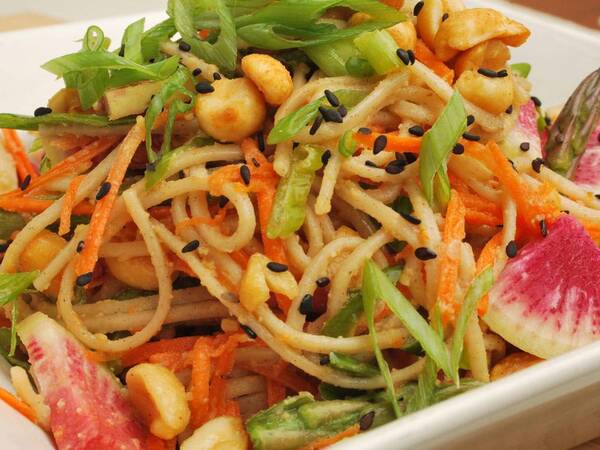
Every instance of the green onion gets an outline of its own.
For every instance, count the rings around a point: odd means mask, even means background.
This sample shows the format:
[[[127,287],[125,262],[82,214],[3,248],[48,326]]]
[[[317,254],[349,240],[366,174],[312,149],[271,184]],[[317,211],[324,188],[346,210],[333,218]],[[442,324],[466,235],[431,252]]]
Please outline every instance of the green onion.
[[[17,213],[0,210],[0,240],[6,240],[10,239],[12,234],[16,231],[20,230],[24,227],[26,223],[24,219],[21,215]]]
[[[316,171],[322,167],[321,157],[324,151],[320,146],[302,145],[293,151],[291,164],[287,175],[280,180],[277,190],[271,214],[267,228],[267,236],[271,239],[287,237],[299,229],[304,224],[306,203]]]
[[[146,146],[149,162],[154,163],[157,158],[152,148],[152,129],[155,121],[166,105],[169,100],[172,100],[169,106],[167,121],[165,127],[161,153],[163,155],[171,151],[170,145],[172,134],[172,127],[177,114],[186,112],[192,109],[195,103],[196,95],[189,90],[184,86],[190,79],[189,71],[180,66],[176,72],[163,83],[160,90],[152,99],[146,113]],[[176,93],[187,97],[188,103],[184,102],[179,96],[173,97]]]
[[[407,403],[407,413],[415,412],[435,403],[435,393],[437,385],[437,375],[438,371],[435,363],[431,358],[427,357],[425,359],[425,365],[422,372],[419,375],[417,384],[417,388],[414,394]]]
[[[385,275],[371,261],[367,261],[364,269],[362,287],[363,306],[372,346],[380,372],[385,381],[387,393],[396,417],[400,417],[402,414],[396,395],[393,381],[389,367],[383,355],[379,345],[375,325],[375,304],[381,297],[380,285],[378,287],[378,270],[385,279]],[[387,282],[394,286],[386,279]]]
[[[113,121],[108,120],[108,118],[104,116],[89,114],[63,113],[52,113],[40,116],[28,116],[4,113],[0,113],[0,128],[7,128],[25,130],[38,130],[40,125],[78,125],[96,127],[101,128],[115,126],[130,125],[136,121],[131,118],[125,118]]]
[[[371,364],[361,361],[353,357],[335,352],[331,352],[329,355],[329,365],[334,368],[360,377],[371,377],[379,374],[379,370]]]
[[[177,31],[172,19],[166,19],[143,33],[141,40],[141,49],[144,61],[148,61],[152,59],[157,59],[161,58],[160,48],[160,44],[170,39]]]
[[[514,63],[516,64],[511,64],[510,67],[513,73],[524,78],[527,78],[531,70],[531,65],[528,63]]]
[[[268,144],[277,144],[289,140],[307,125],[316,118],[319,113],[319,106],[324,105],[326,101],[325,97],[321,97],[279,120],[268,135]],[[349,110],[360,102],[367,95],[367,91],[343,89],[334,92],[342,104]]]
[[[11,341],[10,345],[9,356],[14,356],[16,348],[17,338],[16,334],[17,308],[16,300],[25,290],[29,288],[35,278],[39,275],[39,271],[35,271],[31,272],[11,273],[0,273],[0,305],[7,305],[12,302],[11,327]]]
[[[399,318],[405,327],[414,338],[419,342],[426,353],[449,377],[453,376],[446,347],[442,339],[412,305],[385,275],[373,262],[369,260],[365,264],[363,279],[363,296],[368,295],[375,299],[383,300],[394,314]]]
[[[396,53],[398,46],[392,37],[387,31],[379,29],[375,31],[364,33],[357,37],[354,42],[364,57],[366,58],[377,74],[383,75],[405,66],[398,57]]]
[[[332,43],[306,47],[303,50],[316,65],[328,76],[339,76],[348,75],[347,64],[348,60],[352,58],[358,58],[361,54],[351,40],[341,40]]]
[[[346,62],[346,70],[349,75],[361,78],[364,77],[368,77],[373,76],[375,72],[368,60],[362,57],[352,56]]]
[[[124,57],[129,60],[136,63],[142,63],[143,61],[142,47],[141,43],[144,31],[145,18],[142,18],[126,27],[125,31],[122,38],[122,47],[124,50]]]
[[[106,49],[108,45],[107,44],[110,40],[104,36],[102,29],[94,25],[89,27],[86,32],[82,41],[82,49],[90,51],[96,51]]]
[[[451,365],[454,375],[454,379],[458,381],[458,376],[459,364],[463,350],[464,338],[466,331],[468,321],[475,310],[479,300],[491,289],[493,282],[493,270],[490,265],[476,277],[469,288],[465,297],[455,324],[454,333],[452,340],[451,353]]]
[[[466,129],[467,115],[462,98],[455,90],[448,103],[432,127],[427,131],[423,137],[419,159],[419,175],[425,197],[429,203],[433,205],[434,193],[434,179],[438,179],[442,186],[449,186],[446,170],[447,159],[452,149]],[[447,187],[444,192],[449,193]]]
[[[395,8],[391,7],[380,1],[372,0],[345,0],[341,2],[341,6],[345,6],[356,11],[367,13],[375,20],[390,20],[396,23],[407,20],[405,14]]]
[[[358,145],[356,141],[354,140],[353,135],[354,134],[352,130],[347,130],[342,136],[339,141],[338,145],[338,149],[339,153],[345,157],[349,157],[353,155],[356,150]]]
[[[237,63],[237,43],[236,28],[230,11],[223,0],[170,0],[169,5],[169,13],[173,19],[177,30],[185,41],[191,46],[191,52],[200,58],[217,65],[224,73],[233,74]],[[194,23],[194,17],[195,11],[214,11],[219,18],[220,32],[216,42],[202,41],[197,34],[197,29]]]

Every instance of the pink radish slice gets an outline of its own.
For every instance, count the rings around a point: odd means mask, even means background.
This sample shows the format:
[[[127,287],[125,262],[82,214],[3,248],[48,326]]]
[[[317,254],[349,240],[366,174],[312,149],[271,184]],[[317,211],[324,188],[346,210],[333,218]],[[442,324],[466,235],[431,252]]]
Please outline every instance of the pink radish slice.
[[[532,158],[542,157],[542,149],[540,135],[537,128],[537,111],[534,103],[531,100],[520,107],[518,118],[514,128],[507,136],[502,144],[502,149],[508,157],[514,157],[521,153],[520,145],[525,142],[529,144],[529,153]]]
[[[581,224],[573,216],[563,215],[550,228],[547,236],[524,246],[515,258],[509,260],[489,294],[489,307],[484,319],[491,329],[518,348],[542,358],[549,358],[600,339],[600,250],[587,234]]]
[[[600,124],[590,136],[586,149],[577,162],[571,176],[572,181],[586,189],[587,189],[594,193],[600,193],[600,144],[599,140],[600,128]]]

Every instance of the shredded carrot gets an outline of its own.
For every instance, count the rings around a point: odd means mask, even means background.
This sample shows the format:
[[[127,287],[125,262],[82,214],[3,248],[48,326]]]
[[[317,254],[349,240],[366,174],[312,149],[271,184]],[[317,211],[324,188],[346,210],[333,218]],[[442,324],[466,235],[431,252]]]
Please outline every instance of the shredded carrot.
[[[280,383],[276,381],[271,379],[267,379],[267,403],[269,407],[274,405],[285,399],[286,395],[286,390],[285,386]]]
[[[247,265],[248,265],[249,257],[243,250],[237,250],[232,252],[231,251],[230,255],[234,261],[238,264],[244,269],[246,269]]]
[[[183,337],[171,339],[165,339],[146,343],[125,353],[121,358],[121,361],[124,367],[130,367],[140,363],[148,361],[152,355],[163,353],[174,353],[181,354],[192,350],[198,338],[196,335],[191,337]]]
[[[437,301],[441,311],[443,323],[454,322],[457,313],[460,307],[455,298],[455,293],[460,261],[460,244],[465,235],[465,208],[458,192],[453,188],[447,210],[444,225],[443,236],[444,250],[441,256],[439,264],[439,283],[437,293]]]
[[[210,385],[211,365],[210,351],[211,349],[210,338],[201,337],[197,340],[192,351],[192,371],[189,391],[191,394],[190,405],[191,415],[190,426],[195,429],[205,423],[209,416],[210,401],[209,394]]]
[[[224,220],[226,216],[227,211],[225,208],[221,208],[217,214],[213,217],[195,217],[184,220],[176,224],[175,228],[176,234],[180,234],[183,229],[202,224],[214,226],[220,225]]]
[[[3,129],[4,141],[6,149],[11,156],[15,164],[20,181],[24,179],[29,175],[33,181],[39,174],[30,161],[23,145],[15,130],[11,129]]]
[[[37,423],[36,415],[33,409],[27,404],[4,389],[0,387],[0,400],[2,400],[11,407],[17,411],[28,419],[33,423]]]
[[[351,437],[356,435],[360,432],[360,428],[358,424],[355,424],[343,431],[335,435],[322,438],[316,440],[300,448],[300,450],[317,450],[326,448],[346,438]]]
[[[0,197],[0,208],[6,211],[15,212],[40,213],[42,212],[54,204],[54,200],[34,198],[24,197],[15,197],[8,196],[4,197]],[[78,215],[86,215],[88,216],[92,214],[94,210],[93,206],[88,201],[82,202],[73,209],[72,213]]]
[[[476,275],[478,275],[491,264],[493,266],[496,260],[502,244],[503,240],[502,232],[499,232],[486,243],[479,256],[476,263]],[[478,313],[481,317],[486,313],[488,304],[488,296],[487,294],[479,301],[478,308]]]
[[[454,78],[454,71],[447,66],[440,60],[436,56],[421,39],[418,39],[415,46],[415,58],[421,62],[432,70],[449,84],[452,85]]]
[[[148,362],[155,364],[159,364],[167,368],[173,372],[179,372],[184,369],[189,367],[191,362],[187,356],[187,353],[166,352],[164,353],[156,353],[152,355],[148,358]]]
[[[109,191],[102,199],[97,202],[90,224],[88,234],[85,241],[85,245],[76,263],[76,274],[79,276],[93,272],[95,266],[98,259],[98,255],[107,223],[126,171],[138,147],[139,143],[143,141],[145,134],[145,130],[143,121],[139,121],[125,138],[118,150],[117,156],[107,178],[107,182],[111,184]]]
[[[73,150],[74,148],[86,146],[90,144],[95,138],[88,136],[69,134],[65,135],[59,136],[52,138],[51,143],[52,146],[65,151]]]
[[[61,209],[59,227],[58,234],[62,236],[66,234],[70,231],[71,227],[71,218],[72,212],[75,206],[75,200],[78,188],[84,177],[82,176],[76,176],[71,182],[68,189],[65,194],[63,204]]]
[[[363,134],[358,132],[353,135],[356,142],[360,145],[372,148],[377,137],[384,135],[387,139],[385,150],[397,152],[412,152],[417,153],[420,151],[421,139],[420,137],[408,136],[401,136],[395,133],[378,133],[372,132],[369,134]]]
[[[382,0],[382,2],[393,8],[397,9],[401,9],[404,3],[404,0]]]

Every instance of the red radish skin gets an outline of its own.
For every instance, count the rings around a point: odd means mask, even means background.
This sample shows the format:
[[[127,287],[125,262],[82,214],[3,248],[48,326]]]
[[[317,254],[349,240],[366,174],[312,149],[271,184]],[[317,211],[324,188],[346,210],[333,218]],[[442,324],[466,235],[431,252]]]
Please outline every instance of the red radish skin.
[[[69,333],[56,322],[41,313],[36,313],[19,324],[18,332],[28,352],[31,370],[39,390],[50,410],[50,427],[59,450],[97,450],[101,449],[130,450],[141,450],[145,439],[145,433],[135,417],[132,407],[124,395],[124,390],[118,381],[108,370],[89,359],[83,346]]]
[[[517,121],[513,129],[502,143],[501,147],[504,153],[509,157],[515,157],[523,152],[520,149],[520,145],[526,141],[529,145],[529,153],[532,159],[542,156],[542,145],[540,135],[537,126],[537,111],[533,101],[530,101],[520,107]]]
[[[528,244],[521,249],[516,257],[508,262],[489,294],[489,307],[484,319],[492,330],[517,347],[527,352],[546,359],[600,339],[600,250],[587,234],[581,224],[570,215],[562,215],[549,229],[547,237]]]

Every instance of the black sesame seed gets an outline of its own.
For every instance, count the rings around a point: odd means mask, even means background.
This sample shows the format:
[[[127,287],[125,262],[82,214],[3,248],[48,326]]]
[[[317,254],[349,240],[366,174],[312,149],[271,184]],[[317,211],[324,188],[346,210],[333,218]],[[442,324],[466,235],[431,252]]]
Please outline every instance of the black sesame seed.
[[[510,105],[505,111],[506,114],[512,114],[513,110],[513,105]]]
[[[331,157],[332,154],[330,150],[326,150],[322,155],[321,157],[321,161],[324,166],[327,165],[328,162]]]
[[[76,285],[80,287],[82,287],[88,284],[92,281],[93,276],[93,272],[88,272],[77,277],[76,281]]]
[[[408,165],[407,160],[404,154],[399,152],[395,152],[395,159],[402,162],[404,165]]]
[[[536,173],[540,173],[543,162],[542,158],[537,157],[539,158],[534,159],[531,164],[533,169]]]
[[[42,106],[35,109],[34,114],[35,117],[37,117],[45,115],[52,113],[52,109],[51,108]]]
[[[253,157],[251,160],[253,164],[256,168],[260,167],[260,164],[257,159]]]
[[[257,338],[257,334],[249,327],[245,325],[241,325],[242,330],[243,330],[248,337],[252,339],[256,339]]]
[[[525,152],[529,151],[530,147],[530,143],[528,142],[522,142],[519,147],[521,151]]]
[[[317,279],[316,283],[318,287],[323,288],[330,284],[330,279],[327,277],[322,277],[318,279]]]
[[[378,165],[374,162],[370,160],[366,160],[364,164],[369,167],[376,168],[378,168]]]
[[[498,76],[497,72],[491,69],[483,68],[479,68],[477,72],[482,75],[491,78],[495,78]]]
[[[373,131],[369,128],[365,127],[362,127],[358,129],[358,133],[364,135],[370,135],[372,132]]]
[[[198,249],[200,245],[200,242],[197,240],[193,240],[189,242],[182,248],[181,252],[183,253],[187,253],[192,252]]]
[[[539,98],[535,96],[531,96],[531,100],[533,101],[535,106],[537,107],[541,107],[542,105],[542,103]]]
[[[27,189],[31,181],[31,175],[27,174],[25,177],[21,182],[19,186],[19,188],[23,191]]]
[[[178,45],[178,47],[181,51],[188,52],[191,50],[191,45],[184,41],[180,41]]]
[[[288,270],[288,266],[284,264],[276,262],[270,262],[265,266],[271,271],[276,273],[280,273],[285,272]]]
[[[319,109],[320,112],[326,122],[342,123],[343,122],[343,118],[339,112],[337,110],[324,107],[325,106],[320,106]]]
[[[373,152],[375,155],[379,153],[384,150],[387,145],[387,137],[384,135],[378,135],[374,142],[373,148]]]
[[[547,224],[545,219],[541,219],[539,223],[541,235],[545,238],[548,234]]]
[[[443,22],[449,18],[449,14],[448,13],[444,13],[442,17],[442,22]]]
[[[461,155],[463,154],[465,150],[463,145],[461,143],[457,143],[453,148],[453,153],[457,155]]]
[[[249,185],[250,184],[251,174],[248,166],[243,164],[240,168],[240,175],[245,185]]]
[[[100,187],[96,195],[96,200],[98,201],[105,197],[110,191],[111,187],[111,183],[109,182],[104,182]]]
[[[332,107],[337,107],[341,104],[337,96],[331,91],[327,89],[324,92],[325,96]]]
[[[264,152],[266,150],[266,146],[265,142],[264,135],[262,132],[258,132],[256,136],[258,148],[260,152]]]
[[[503,78],[508,76],[508,73],[506,69],[502,69],[498,71],[496,75],[499,78]]]
[[[221,74],[218,72],[214,72],[213,75],[213,80],[221,80],[222,78]]]
[[[414,16],[418,16],[424,5],[424,1],[420,0],[422,1],[418,1],[415,5],[413,11]]]
[[[123,57],[124,57],[125,51],[125,46],[123,45],[122,44],[118,53],[118,56]]]
[[[342,118],[346,116],[348,112],[347,108],[343,105],[340,105],[337,109]]]
[[[199,68],[197,68],[193,70],[192,75],[195,77],[199,76],[202,72],[203,71]]]
[[[517,254],[518,250],[516,242],[512,239],[507,245],[505,251],[506,251],[506,255],[510,258],[514,258]]]
[[[437,257],[437,254],[432,250],[426,247],[420,247],[416,249],[414,253],[417,258],[423,261],[434,259]]]
[[[400,212],[400,215],[406,220],[410,223],[417,225],[421,224],[421,220],[417,218],[410,214],[404,212]]]
[[[370,411],[362,416],[359,420],[359,427],[360,431],[365,431],[369,429],[370,429],[373,424],[375,415],[375,411]]]
[[[410,57],[407,51],[403,49],[399,48],[396,51],[397,56],[398,56],[405,65],[410,65]]]
[[[213,93],[215,89],[210,83],[203,81],[201,82],[200,82],[195,85],[195,89],[198,93],[202,94]]]
[[[417,154],[410,152],[405,152],[403,153],[406,160],[406,164],[410,164],[415,162],[416,161],[418,157]]]
[[[229,200],[226,196],[222,195],[221,195],[218,200],[218,204],[220,208],[224,208],[227,204],[229,201]]]
[[[309,131],[310,136],[311,135],[315,135],[323,122],[323,116],[320,116],[320,115],[316,117]]]
[[[412,50],[410,49],[408,49],[407,52],[411,64],[414,64],[416,60],[416,56]]]
[[[467,126],[468,126],[472,125],[475,121],[475,117],[473,115],[469,114],[468,116],[467,114]]]
[[[408,129],[408,132],[412,135],[420,137],[423,136],[424,132],[424,130],[421,126],[417,125],[413,126]]]
[[[78,242],[76,249],[77,253],[79,253],[83,250],[85,246],[85,242],[82,240]]]
[[[387,164],[385,168],[386,173],[391,174],[393,175],[398,174],[404,171],[405,165],[402,161],[394,160]]]
[[[319,363],[322,366],[328,365],[330,363],[330,359],[329,355],[325,355],[320,358]]]
[[[313,312],[313,296],[310,294],[305,294],[302,299],[299,308],[299,312],[304,315],[307,316],[312,314]]]
[[[478,141],[482,138],[478,135],[466,132],[464,133],[463,134],[463,138],[470,141]]]

